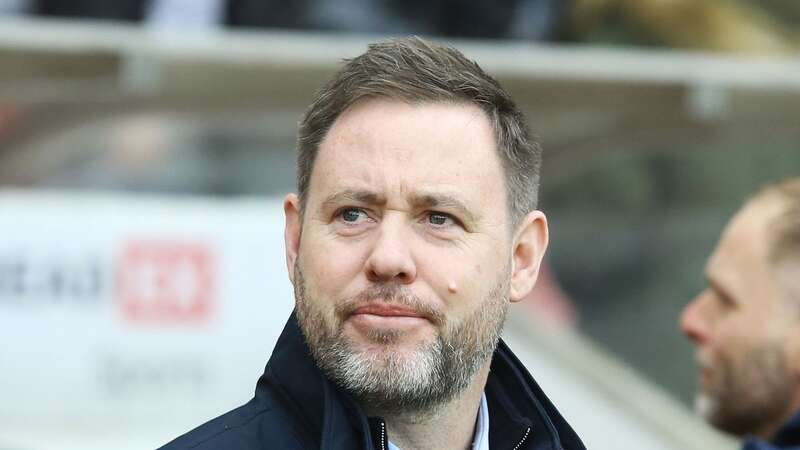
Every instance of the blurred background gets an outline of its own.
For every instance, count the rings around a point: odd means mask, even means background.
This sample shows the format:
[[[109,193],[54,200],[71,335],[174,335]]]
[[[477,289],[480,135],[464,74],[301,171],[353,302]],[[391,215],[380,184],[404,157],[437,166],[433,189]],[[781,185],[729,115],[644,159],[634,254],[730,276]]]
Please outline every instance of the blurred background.
[[[293,303],[283,260],[281,197],[294,189],[294,144],[296,125],[313,94],[339,66],[341,59],[361,54],[371,41],[414,33],[456,46],[500,80],[521,106],[545,148],[541,208],[548,214],[552,232],[546,272],[524,311],[509,324],[508,340],[592,449],[705,449],[734,447],[694,419],[690,412],[695,383],[692,349],[676,328],[680,309],[703,288],[703,265],[725,223],[746,197],[768,182],[800,173],[800,3],[793,0],[404,0],[0,0],[0,377],[0,449],[155,448],[189,428],[248,400]]]

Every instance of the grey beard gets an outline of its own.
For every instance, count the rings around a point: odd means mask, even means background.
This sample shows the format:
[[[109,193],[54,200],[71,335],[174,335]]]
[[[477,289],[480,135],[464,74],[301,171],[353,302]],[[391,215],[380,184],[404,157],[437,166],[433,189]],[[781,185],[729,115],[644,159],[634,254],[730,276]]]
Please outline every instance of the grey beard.
[[[432,313],[440,332],[433,341],[423,342],[410,354],[396,353],[388,346],[378,350],[364,351],[357,348],[343,333],[342,320],[335,324],[328,323],[323,313],[307,300],[305,280],[299,266],[295,271],[295,291],[298,321],[314,358],[318,365],[333,382],[352,395],[362,404],[386,414],[408,414],[419,417],[433,415],[469,387],[478,372],[490,359],[498,342],[505,319],[508,305],[506,293],[508,283],[499,282],[483,300],[480,306],[461,323],[449,327],[445,318]],[[385,300],[422,308],[421,299],[411,298],[394,285],[384,285],[363,294],[367,297],[379,297]],[[398,333],[384,332],[369,336],[374,343],[390,344],[398,339]]]

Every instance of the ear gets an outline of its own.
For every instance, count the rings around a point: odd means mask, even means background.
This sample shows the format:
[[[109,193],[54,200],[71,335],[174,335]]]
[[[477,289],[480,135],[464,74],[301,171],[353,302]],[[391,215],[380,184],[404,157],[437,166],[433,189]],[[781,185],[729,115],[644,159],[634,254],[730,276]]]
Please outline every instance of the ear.
[[[290,281],[294,284],[294,272],[299,250],[301,229],[302,225],[301,220],[299,197],[295,194],[288,194],[285,199],[283,205],[285,217],[285,228],[284,232],[286,259],[287,268]]]
[[[526,297],[533,288],[538,277],[540,266],[548,244],[549,236],[546,216],[540,211],[533,211],[526,215],[518,226],[514,237],[512,249],[512,267],[510,293],[510,301],[515,302],[520,301]]]

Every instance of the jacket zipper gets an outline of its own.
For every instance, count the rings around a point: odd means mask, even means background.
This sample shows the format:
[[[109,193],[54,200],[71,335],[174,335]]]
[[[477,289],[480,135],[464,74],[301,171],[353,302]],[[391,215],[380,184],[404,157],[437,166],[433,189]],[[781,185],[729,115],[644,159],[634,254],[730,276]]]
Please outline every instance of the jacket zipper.
[[[379,450],[386,450],[386,438],[385,423],[386,422],[382,421],[380,422],[381,426],[381,449]]]
[[[513,449],[514,450],[519,450],[523,444],[527,439],[530,433],[532,427],[528,427],[526,430],[525,434],[522,438]]]

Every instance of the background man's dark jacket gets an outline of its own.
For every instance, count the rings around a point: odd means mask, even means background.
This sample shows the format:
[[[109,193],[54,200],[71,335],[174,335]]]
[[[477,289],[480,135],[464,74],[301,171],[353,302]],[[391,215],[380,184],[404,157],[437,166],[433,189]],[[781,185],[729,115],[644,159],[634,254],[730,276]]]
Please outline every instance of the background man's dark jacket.
[[[255,396],[250,402],[207,423],[167,444],[161,450],[286,450],[304,449],[343,450],[385,450],[387,438],[384,424],[380,418],[367,418],[353,400],[325,377],[313,361],[293,313],[279,339],[264,372],[257,384]],[[493,357],[490,375],[485,389],[490,415],[489,441],[491,450],[585,450],[584,445],[505,344],[501,341]]]
[[[800,450],[800,411],[793,418],[780,429],[772,441],[768,443],[759,439],[753,438],[746,440],[742,450]]]

